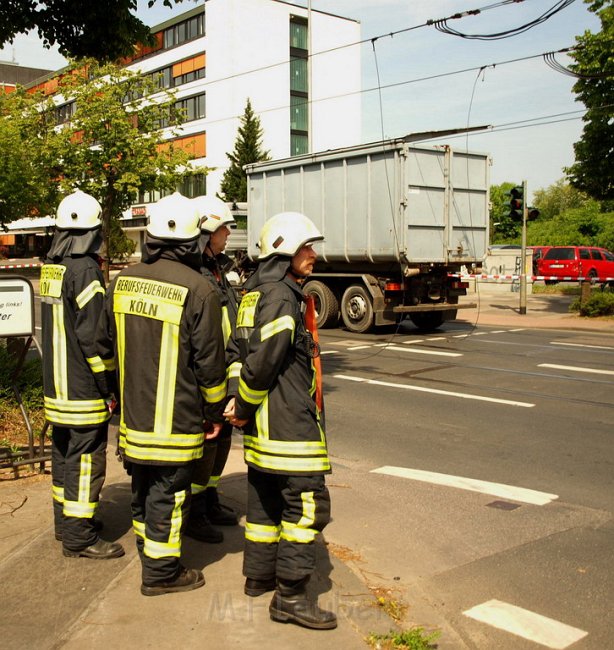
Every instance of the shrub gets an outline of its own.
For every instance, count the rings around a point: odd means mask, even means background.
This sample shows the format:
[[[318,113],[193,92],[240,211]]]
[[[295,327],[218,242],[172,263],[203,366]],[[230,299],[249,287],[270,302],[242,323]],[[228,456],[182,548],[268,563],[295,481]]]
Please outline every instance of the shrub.
[[[576,311],[582,316],[590,317],[605,316],[614,316],[614,292],[610,289],[605,289],[602,291],[593,291],[588,299],[583,302],[578,298],[569,307],[570,311]]]

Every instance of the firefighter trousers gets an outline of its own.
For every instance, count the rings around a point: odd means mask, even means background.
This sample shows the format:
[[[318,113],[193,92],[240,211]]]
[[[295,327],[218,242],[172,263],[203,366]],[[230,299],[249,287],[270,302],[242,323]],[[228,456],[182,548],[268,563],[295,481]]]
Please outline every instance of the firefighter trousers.
[[[177,578],[181,570],[180,563],[182,534],[188,516],[190,501],[190,486],[194,464],[157,466],[131,463],[132,477],[132,508],[133,528],[136,535],[136,541],[142,565],[142,584],[148,586],[170,582]]]
[[[216,439],[205,442],[203,457],[193,462],[195,466],[191,485],[192,495],[191,511],[190,516],[206,515],[206,490],[211,488],[216,489],[226,464],[232,443],[232,425],[226,422],[222,427],[222,431]]]
[[[299,580],[312,574],[315,568],[316,551],[314,543],[317,533],[322,531],[330,520],[330,498],[323,475],[295,476],[266,473],[249,466],[248,471],[248,490],[243,573],[246,577],[263,580],[275,577],[285,580]]]
[[[62,537],[64,547],[73,551],[79,551],[95,543],[99,539],[93,523],[93,518],[98,506],[100,492],[104,483],[106,468],[106,451],[108,431],[108,423],[89,428],[71,428],[54,425],[52,431],[52,483],[55,533]]]

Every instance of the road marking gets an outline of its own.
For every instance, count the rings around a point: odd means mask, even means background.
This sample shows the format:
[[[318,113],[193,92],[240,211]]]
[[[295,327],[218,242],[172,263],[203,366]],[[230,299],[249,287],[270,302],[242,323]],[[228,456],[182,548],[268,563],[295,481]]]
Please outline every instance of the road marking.
[[[603,346],[583,344],[570,343],[558,342],[550,342],[550,345],[554,345],[574,347],[607,350],[614,350],[614,347],[610,346]]]
[[[404,344],[408,344],[421,343],[425,341],[425,339],[418,339],[414,340],[411,340],[403,341]],[[433,339],[428,339],[431,340]]]
[[[411,353],[433,355],[440,356],[457,357],[464,355],[461,353],[455,353],[439,351],[418,349],[410,348],[404,348],[392,345],[386,345],[386,349],[394,351],[410,352]]]
[[[426,339],[429,341],[433,341],[446,340],[446,337],[441,336],[439,337],[433,337]]]
[[[327,351],[322,351],[321,350],[320,355],[335,354],[339,353],[339,351],[335,350],[325,350]]]
[[[453,338],[465,338],[471,335],[467,334],[461,334],[459,335],[454,335]]]
[[[471,394],[448,391],[405,384],[401,384],[376,380],[371,380],[359,377],[338,374],[333,376],[339,379],[376,385],[397,388],[419,392],[424,392],[472,400],[483,401],[513,406],[530,408],[535,406],[535,404],[487,397]]]
[[[490,331],[490,334],[493,334],[504,333],[508,330],[494,330]]]
[[[554,369],[574,371],[574,372],[593,373],[597,374],[614,375],[614,371],[598,369],[576,367],[572,366],[561,365],[553,364],[538,364],[538,367],[542,367]]]
[[[536,505],[545,505],[558,498],[558,495],[541,492],[525,488],[463,477],[407,468],[390,466],[384,466],[370,471],[373,473],[378,473],[450,487],[496,496],[505,499]]]
[[[362,346],[347,347],[347,350],[358,350],[367,349],[371,347],[371,345],[360,345]]]
[[[463,615],[550,648],[563,650],[588,635],[587,632],[528,610],[494,599],[464,611]]]
[[[525,328],[517,328],[508,330],[510,332],[516,332],[525,331]]]

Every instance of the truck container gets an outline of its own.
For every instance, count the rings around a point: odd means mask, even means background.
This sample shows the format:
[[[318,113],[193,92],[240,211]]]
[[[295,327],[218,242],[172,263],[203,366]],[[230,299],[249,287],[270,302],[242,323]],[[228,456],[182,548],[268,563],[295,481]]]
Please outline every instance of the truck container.
[[[488,243],[489,213],[489,158],[486,154],[453,150],[448,145],[429,147],[411,145],[402,138],[245,166],[248,180],[248,257],[254,260],[258,257],[257,241],[262,226],[267,219],[279,212],[296,211],[307,215],[323,233],[324,241],[315,245],[319,257],[313,274],[305,284],[304,291],[315,296],[319,327],[337,326],[340,318],[347,330],[364,333],[374,326],[392,324],[407,316],[421,329],[433,329],[456,317],[457,309],[476,306],[472,303],[458,305],[459,296],[466,295],[467,284],[461,281],[458,274],[463,266],[470,268],[481,263]]]

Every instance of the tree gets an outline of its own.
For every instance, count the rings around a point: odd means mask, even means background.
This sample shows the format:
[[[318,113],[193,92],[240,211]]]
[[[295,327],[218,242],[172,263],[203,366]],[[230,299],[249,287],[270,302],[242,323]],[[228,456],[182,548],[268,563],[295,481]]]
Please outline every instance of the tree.
[[[132,13],[137,7],[137,0],[106,0],[102,2],[81,2],[73,0],[11,0],[0,3],[0,46],[12,41],[16,35],[36,29],[47,48],[58,43],[60,54],[70,58],[92,57],[102,61],[114,61],[122,57],[130,55],[137,43],[152,44],[150,29]],[[162,0],[164,5],[170,7],[183,0]],[[157,0],[148,0],[148,7],[153,6]]]
[[[247,179],[243,166],[248,164],[271,159],[268,151],[262,150],[262,140],[263,132],[259,118],[255,115],[248,97],[235,143],[233,152],[226,154],[231,163],[230,167],[224,172],[220,188],[221,193],[225,201],[247,201]]]
[[[24,146],[24,142],[42,141],[42,134],[46,129],[46,116],[38,112],[27,109],[32,106],[32,98],[21,90],[7,95],[0,95],[0,226],[22,217],[47,214],[57,202],[57,185],[49,182],[48,172],[40,162],[40,147]]]
[[[581,208],[589,204],[591,200],[587,195],[568,183],[563,178],[546,188],[542,188],[535,191],[533,203],[540,211],[540,218],[543,220],[549,220],[570,209],[577,208]]]
[[[565,170],[572,185],[597,200],[614,200],[614,129],[612,118],[612,107],[614,103],[614,58],[611,54],[614,50],[614,6],[605,0],[586,0],[590,5],[589,9],[597,14],[601,21],[601,31],[595,34],[587,31],[576,39],[578,46],[569,54],[576,62],[569,67],[580,76],[573,88],[578,100],[585,104],[587,111],[583,118],[584,126],[581,140],[574,144],[575,160],[573,165]]]
[[[47,173],[47,181],[65,194],[77,188],[94,195],[102,205],[103,234],[108,258],[114,252],[109,245],[112,224],[134,201],[140,191],[172,191],[183,177],[195,173],[206,173],[207,168],[191,168],[188,163],[190,154],[165,136],[180,134],[176,126],[183,117],[176,108],[172,93],[158,90],[157,81],[113,64],[99,64],[93,60],[84,60],[59,77],[57,95],[49,98],[33,97],[29,112],[47,126],[23,145],[39,150],[38,162]],[[57,97],[75,102],[76,109],[66,124],[57,129]],[[155,94],[155,101],[146,98]]]
[[[491,204],[490,217],[490,223],[491,243],[495,244],[500,243],[506,243],[520,236],[520,230],[521,224],[511,220],[509,202],[511,198],[507,195],[518,183],[505,182],[499,185],[493,185],[490,189],[490,200]]]

